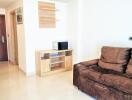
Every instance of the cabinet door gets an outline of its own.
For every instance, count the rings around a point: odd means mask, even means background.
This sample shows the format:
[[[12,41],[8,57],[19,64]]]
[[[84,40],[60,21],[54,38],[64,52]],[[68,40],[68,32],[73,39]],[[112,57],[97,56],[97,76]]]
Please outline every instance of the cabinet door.
[[[72,68],[72,56],[66,56],[65,59],[65,67],[67,70],[71,70]]]
[[[48,72],[50,71],[50,60],[48,59],[44,60],[41,60],[41,73]]]

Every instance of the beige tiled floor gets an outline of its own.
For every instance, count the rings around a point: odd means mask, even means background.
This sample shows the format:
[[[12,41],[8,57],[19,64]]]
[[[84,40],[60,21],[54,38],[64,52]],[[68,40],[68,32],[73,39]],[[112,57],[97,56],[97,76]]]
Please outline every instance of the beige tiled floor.
[[[18,70],[17,66],[9,64],[7,63],[9,62],[2,62],[4,63],[0,63],[0,100],[93,100],[92,98],[85,94],[81,92],[76,88],[72,85],[72,72],[65,72],[50,76],[41,78],[37,76],[27,77],[20,71]]]

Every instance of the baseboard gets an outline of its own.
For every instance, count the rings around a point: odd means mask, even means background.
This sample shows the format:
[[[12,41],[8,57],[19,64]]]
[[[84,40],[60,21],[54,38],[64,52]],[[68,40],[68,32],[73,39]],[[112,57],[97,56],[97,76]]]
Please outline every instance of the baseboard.
[[[31,76],[35,76],[37,74],[34,72],[29,72],[31,73],[26,73],[26,76],[30,77]]]

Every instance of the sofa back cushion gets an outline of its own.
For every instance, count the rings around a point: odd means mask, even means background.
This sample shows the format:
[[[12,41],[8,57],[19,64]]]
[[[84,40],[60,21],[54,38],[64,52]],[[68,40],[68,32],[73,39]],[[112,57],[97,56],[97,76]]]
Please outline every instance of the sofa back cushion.
[[[126,71],[127,74],[132,76],[132,50],[131,52],[131,58],[127,66],[127,70]]]
[[[108,69],[120,72],[124,72],[128,63],[128,62],[130,58],[131,50],[130,48],[126,48],[112,47],[108,47],[106,46],[102,48],[101,53],[101,57],[98,63],[99,66],[105,69]]]
[[[126,72],[128,75],[132,75],[132,61],[131,59],[129,63],[128,63]]]

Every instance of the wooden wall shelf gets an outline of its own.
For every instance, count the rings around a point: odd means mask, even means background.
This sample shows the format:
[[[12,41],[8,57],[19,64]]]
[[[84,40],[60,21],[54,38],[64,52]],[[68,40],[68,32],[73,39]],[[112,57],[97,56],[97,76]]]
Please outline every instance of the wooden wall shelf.
[[[39,24],[40,28],[55,28],[56,26],[56,10],[55,3],[41,2],[39,0],[38,4],[39,14]]]

